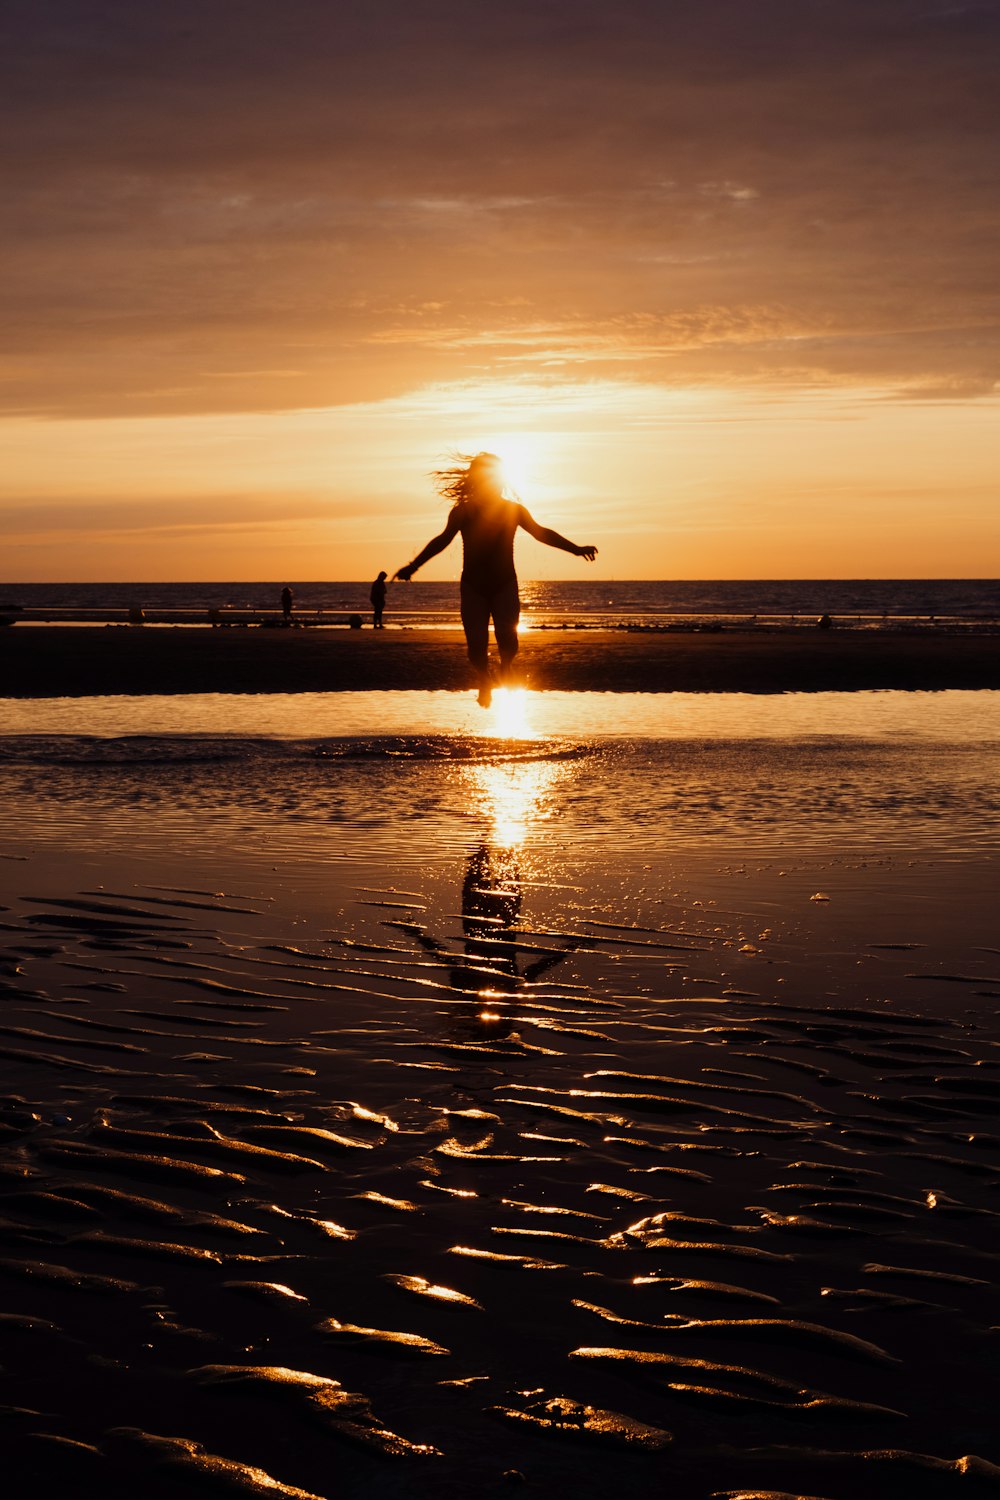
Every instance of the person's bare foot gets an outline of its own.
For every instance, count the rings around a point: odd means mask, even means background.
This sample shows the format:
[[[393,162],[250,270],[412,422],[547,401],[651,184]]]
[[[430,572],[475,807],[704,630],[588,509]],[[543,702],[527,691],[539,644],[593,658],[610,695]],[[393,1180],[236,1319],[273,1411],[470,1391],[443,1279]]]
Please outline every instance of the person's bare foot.
[[[483,678],[478,689],[477,700],[479,706],[485,709],[490,707],[492,702],[492,684],[488,676]]]

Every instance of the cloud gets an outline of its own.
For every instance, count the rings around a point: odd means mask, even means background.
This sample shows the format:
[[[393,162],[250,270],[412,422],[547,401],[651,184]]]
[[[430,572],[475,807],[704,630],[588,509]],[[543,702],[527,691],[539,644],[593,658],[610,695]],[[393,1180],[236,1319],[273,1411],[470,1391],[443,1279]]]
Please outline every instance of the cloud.
[[[292,504],[282,504],[274,494],[264,497],[217,493],[203,496],[175,495],[160,497],[143,495],[140,501],[99,501],[41,497],[24,503],[14,499],[0,503],[0,520],[7,545],[56,537],[61,547],[79,537],[90,541],[171,538],[199,535],[216,537],[235,530],[243,535],[294,528],[300,524],[330,519],[330,500],[310,501],[297,496]],[[338,515],[349,519],[343,508]]]
[[[0,305],[8,335],[0,392],[3,410],[90,414],[263,410],[394,396],[416,385],[517,362],[624,363],[668,381],[822,379],[984,387],[1000,373],[1000,341],[985,331],[975,352],[939,332],[1000,326],[995,270],[996,162],[1000,159],[994,73],[1000,18],[996,5],[931,5],[922,0],[704,0],[697,6],[625,0],[612,10],[594,0],[511,0],[503,6],[471,7],[463,0],[371,0],[364,6],[330,6],[327,0],[216,0],[208,8],[189,0],[9,0],[0,48],[7,238]],[[772,343],[813,340],[802,361]]]

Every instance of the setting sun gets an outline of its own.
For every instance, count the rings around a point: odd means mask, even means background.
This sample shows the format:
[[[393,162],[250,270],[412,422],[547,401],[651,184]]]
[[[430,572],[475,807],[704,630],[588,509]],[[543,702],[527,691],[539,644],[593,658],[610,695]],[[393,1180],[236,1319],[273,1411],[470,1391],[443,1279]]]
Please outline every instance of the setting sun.
[[[516,494],[518,498],[524,500],[537,489],[544,476],[546,437],[541,433],[504,434],[496,439],[496,451],[501,460],[505,485]]]

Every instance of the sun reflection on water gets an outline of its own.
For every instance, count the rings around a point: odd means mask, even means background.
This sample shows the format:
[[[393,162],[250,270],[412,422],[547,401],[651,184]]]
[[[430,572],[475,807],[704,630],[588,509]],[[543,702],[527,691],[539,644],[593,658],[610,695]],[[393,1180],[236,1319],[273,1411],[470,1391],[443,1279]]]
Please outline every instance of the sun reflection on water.
[[[470,800],[478,815],[486,816],[491,826],[489,843],[501,849],[511,849],[524,843],[534,825],[552,818],[555,806],[553,791],[569,770],[565,765],[544,761],[495,764],[480,764],[467,768]]]
[[[534,740],[540,737],[531,721],[531,696],[524,688],[510,688],[500,687],[494,693],[487,733],[498,738]]]

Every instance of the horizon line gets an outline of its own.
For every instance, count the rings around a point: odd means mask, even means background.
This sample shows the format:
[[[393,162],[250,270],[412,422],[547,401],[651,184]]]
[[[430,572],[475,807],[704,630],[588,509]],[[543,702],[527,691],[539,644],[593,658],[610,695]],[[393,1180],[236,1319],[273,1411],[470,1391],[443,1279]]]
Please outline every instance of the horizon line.
[[[658,576],[636,577],[593,575],[587,578],[520,578],[520,584],[572,584],[576,585],[650,583],[678,584],[711,583],[852,583],[875,582],[964,583],[1000,584],[1000,577],[993,575],[918,575],[914,574],[844,575],[797,574],[769,576],[665,577]],[[371,582],[367,574],[356,578],[295,579],[282,575],[271,578],[183,578],[137,579],[128,577],[89,579],[0,580],[0,588],[86,586],[90,587],[130,585],[140,587],[219,585],[273,585],[292,583],[302,586],[328,587],[332,584],[367,584]],[[429,584],[437,587],[458,586],[459,578],[436,579],[415,579],[400,585],[404,588]]]

